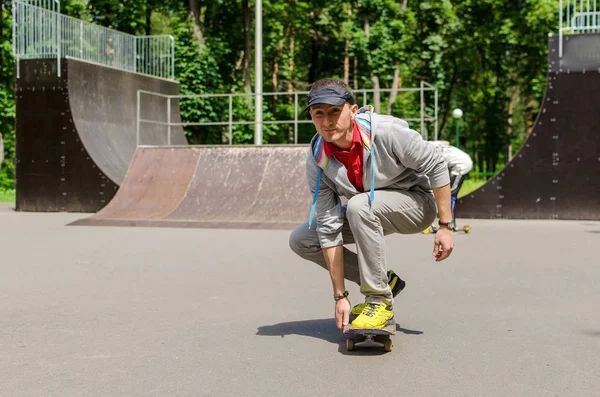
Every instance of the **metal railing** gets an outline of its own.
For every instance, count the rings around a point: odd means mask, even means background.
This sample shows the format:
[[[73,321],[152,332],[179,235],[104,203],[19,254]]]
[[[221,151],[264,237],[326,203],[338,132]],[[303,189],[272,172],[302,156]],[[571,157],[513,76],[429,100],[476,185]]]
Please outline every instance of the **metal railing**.
[[[56,0],[13,0],[13,53],[17,62],[21,59],[56,58],[58,63],[58,73],[60,77],[60,66],[61,58],[68,57],[112,67],[127,71],[136,72],[174,80],[174,39],[171,35],[151,36],[135,36],[60,14],[60,2]],[[16,76],[19,77],[19,69]]]
[[[563,52],[563,35],[566,33],[587,33],[600,32],[600,0],[560,0],[559,9],[560,14],[559,27],[559,57],[562,58]],[[566,1],[566,8],[564,4]]]
[[[141,124],[148,124],[166,126],[168,136],[167,140],[169,145],[171,141],[171,131],[173,126],[228,126],[228,144],[233,146],[233,125],[256,125],[256,120],[234,120],[233,110],[234,98],[252,98],[256,94],[208,94],[186,95],[167,95],[138,89],[137,96],[136,136],[139,147]],[[172,105],[174,100],[181,104],[181,99],[197,99],[200,98],[226,98],[228,106],[227,120],[217,121],[173,122]],[[429,122],[434,124],[434,140],[438,140],[438,94],[437,87],[422,81],[419,88],[404,88],[396,90],[398,93],[409,92],[420,94],[420,104],[419,117],[402,117],[409,122],[414,121],[420,123],[420,132],[424,139],[428,139],[425,123]],[[297,91],[295,92],[263,92],[261,96],[293,96],[293,119],[283,120],[262,120],[261,124],[292,124],[294,129],[294,144],[298,144],[298,125],[313,123],[308,119],[299,117],[305,107],[300,105],[299,97],[303,97],[301,103],[307,103],[308,91]],[[159,97],[165,99],[165,104],[167,111],[167,120],[153,120],[141,118],[143,96]],[[376,92],[372,89],[352,90],[361,106],[369,105],[368,98]],[[433,92],[434,98],[433,115],[427,113],[427,109],[425,105],[425,92]],[[378,93],[392,93],[393,89],[379,89]]]

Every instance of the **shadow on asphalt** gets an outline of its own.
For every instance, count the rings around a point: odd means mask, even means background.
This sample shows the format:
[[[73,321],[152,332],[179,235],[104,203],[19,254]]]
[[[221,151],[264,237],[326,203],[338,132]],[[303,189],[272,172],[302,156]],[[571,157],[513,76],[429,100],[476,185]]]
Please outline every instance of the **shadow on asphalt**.
[[[360,349],[350,352],[346,351],[345,344],[346,337],[336,328],[334,319],[330,318],[326,319],[320,319],[295,321],[263,326],[258,328],[257,335],[266,336],[278,336],[283,338],[287,335],[299,335],[321,339],[333,344],[337,344],[339,352],[346,355],[378,355],[386,353],[382,349],[372,348],[364,349]],[[413,330],[402,328],[400,324],[396,324],[397,335],[391,337],[396,344],[400,344],[398,332],[407,335],[422,335],[424,331]]]
[[[581,332],[585,335],[596,337],[600,337],[600,330],[584,330]]]

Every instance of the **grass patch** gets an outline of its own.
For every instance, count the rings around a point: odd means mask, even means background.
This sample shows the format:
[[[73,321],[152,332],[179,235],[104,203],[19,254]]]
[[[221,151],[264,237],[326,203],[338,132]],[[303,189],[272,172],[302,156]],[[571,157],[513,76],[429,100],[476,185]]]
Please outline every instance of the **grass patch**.
[[[469,194],[487,182],[486,180],[478,179],[468,179],[463,182],[463,183],[459,192],[458,197],[459,198],[460,198]]]
[[[5,203],[15,203],[16,199],[16,193],[15,189],[10,189],[6,190],[0,190],[0,202]]]

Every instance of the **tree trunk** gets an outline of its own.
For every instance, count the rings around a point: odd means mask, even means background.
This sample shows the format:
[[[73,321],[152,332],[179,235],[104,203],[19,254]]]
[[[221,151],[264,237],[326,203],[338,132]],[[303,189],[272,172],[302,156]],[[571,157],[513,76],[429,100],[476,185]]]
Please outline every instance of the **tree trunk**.
[[[291,95],[288,95],[288,102],[291,106],[295,106],[294,96],[293,95],[294,87],[293,83],[294,79],[294,71],[295,67],[294,60],[295,42],[295,38],[292,29],[290,29],[290,33],[288,36],[290,37],[288,69],[288,83],[287,92]],[[288,142],[291,143],[291,142],[295,143],[295,130],[293,125],[290,125],[288,131]]]
[[[510,92],[510,97],[508,113],[507,128],[508,142],[507,151],[507,155],[508,161],[512,159],[513,150],[511,141],[511,137],[513,132],[513,116],[515,105],[516,100],[517,102],[517,87],[512,85]]]
[[[373,103],[374,109],[376,113],[380,113],[381,102],[380,91],[380,85],[378,76],[377,76],[372,73],[371,76],[371,80],[373,83],[373,90],[374,88],[373,97]]]
[[[349,48],[351,39],[351,35],[350,32],[346,32],[345,46],[344,55],[344,83],[349,84],[350,63],[349,54]],[[352,7],[350,4],[348,7],[348,21],[350,22],[352,18]]]
[[[454,61],[454,65],[453,72],[449,87],[447,91],[444,103],[449,107],[450,106],[450,102],[452,95],[453,89],[458,77],[456,61]],[[438,131],[443,131],[448,118],[448,113],[447,109],[443,109],[437,114],[442,114],[442,119],[438,127]],[[441,139],[441,135],[437,137]]]
[[[152,34],[151,27],[152,6],[152,5],[149,1],[146,6],[145,15],[145,34],[149,36]]]
[[[244,48],[242,64],[244,89],[246,94],[252,94],[252,85],[250,71],[251,42],[250,33],[250,27],[251,23],[250,18],[250,11],[249,0],[242,0],[242,11],[244,24],[243,29],[244,39]],[[253,98],[247,95],[246,100],[247,106],[252,109]]]
[[[292,35],[290,35],[289,55],[288,68],[288,73],[289,77],[288,82],[288,93],[292,93],[294,89],[293,83],[294,79],[295,65],[294,59],[295,43],[295,37]]]
[[[349,58],[349,50],[350,40],[346,39],[345,43],[344,58],[344,82],[349,85],[349,63],[350,65]]]
[[[203,31],[203,27],[200,21],[200,5],[199,0],[189,0],[189,14],[191,19],[193,23],[193,32],[197,37],[201,45],[205,44],[205,41]]]
[[[530,94],[528,97],[529,98],[527,102],[526,117],[525,124],[526,122],[526,134],[529,135],[532,131],[535,124],[535,119],[533,115],[534,113],[535,106],[535,102],[533,97],[534,96]]]
[[[496,155],[490,155],[487,162],[487,172],[494,173],[496,172]]]
[[[358,90],[358,57],[356,56],[354,56],[354,60],[353,71],[354,75],[353,76],[353,86],[354,90]]]
[[[372,84],[373,82],[373,105],[376,113],[380,113],[380,106],[381,102],[380,97],[380,85],[378,76],[373,72],[371,65],[371,61],[370,50],[368,50],[368,61]],[[364,25],[364,29],[367,40],[368,46],[370,46],[370,27],[368,18],[365,18]]]
[[[320,46],[321,48],[320,41],[316,38],[311,38],[312,55],[311,56],[311,64],[309,69],[308,80],[309,83],[312,83],[316,81],[318,68],[319,56]]]
[[[279,60],[280,50],[281,49],[277,48],[274,55],[274,62],[272,74],[272,92],[278,92],[278,82],[279,64]],[[277,102],[278,98],[277,95],[272,95],[272,111],[273,115],[276,115],[277,106]]]
[[[2,2],[0,6],[0,43],[4,42],[3,30],[4,26],[4,14],[3,16],[4,8],[4,2]],[[0,70],[1,72],[4,68],[4,61],[3,52],[4,51],[0,50]],[[1,80],[5,80],[5,76],[2,76]],[[13,23],[15,23],[14,20]]]
[[[392,89],[388,103],[387,114],[391,114],[392,112],[393,103],[394,103],[397,97],[398,93],[398,89],[399,89],[401,84],[400,81],[400,75],[399,77],[400,69],[400,65],[398,64],[397,63],[394,72],[394,74],[392,86]]]

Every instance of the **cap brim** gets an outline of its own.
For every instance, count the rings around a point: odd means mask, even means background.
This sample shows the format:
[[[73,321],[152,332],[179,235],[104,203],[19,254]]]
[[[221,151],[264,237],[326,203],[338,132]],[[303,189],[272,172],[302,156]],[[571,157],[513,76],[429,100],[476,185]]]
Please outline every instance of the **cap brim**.
[[[312,106],[320,104],[326,104],[336,106],[343,105],[346,101],[346,99],[338,97],[324,96],[320,96],[322,97],[317,97],[311,100],[305,110],[306,112]]]

